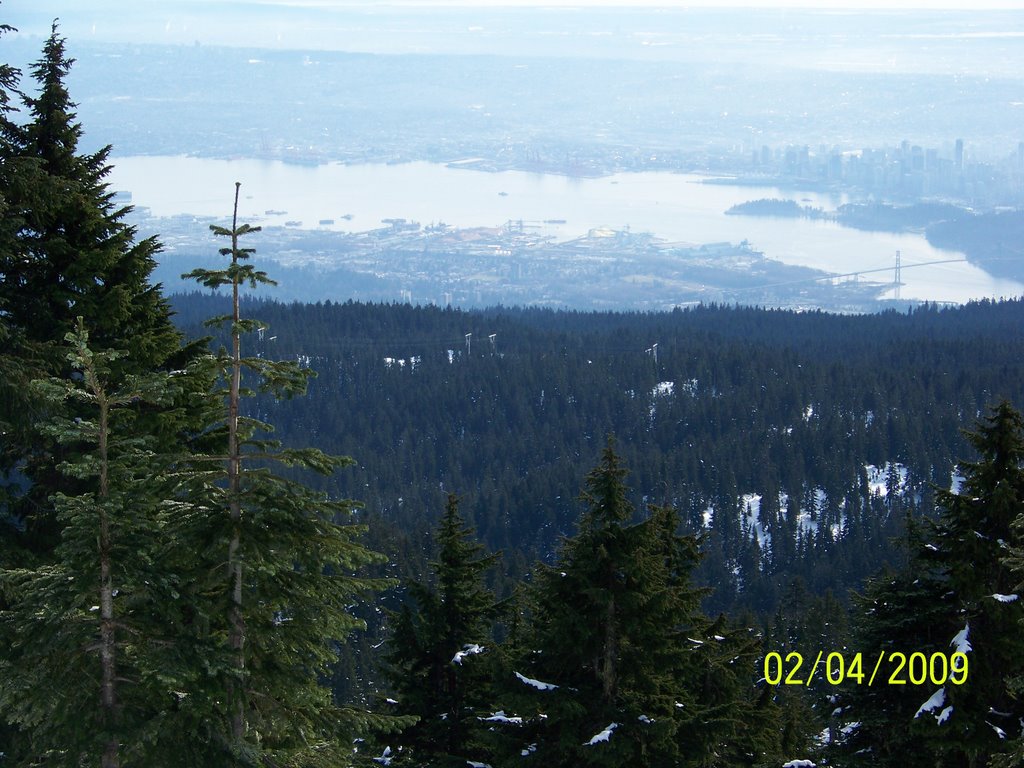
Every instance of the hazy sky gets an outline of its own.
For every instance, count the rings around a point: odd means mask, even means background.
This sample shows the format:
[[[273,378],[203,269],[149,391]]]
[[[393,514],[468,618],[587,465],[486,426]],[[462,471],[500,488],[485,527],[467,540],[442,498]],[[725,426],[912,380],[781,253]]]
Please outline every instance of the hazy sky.
[[[1024,0],[751,0],[218,0],[134,0],[130,3],[119,0],[0,0],[0,21],[12,24],[26,36],[42,37],[48,34],[52,20],[59,17],[62,31],[72,40],[239,46],[312,50],[318,49],[373,53],[474,53],[562,55],[561,39],[521,22],[545,8],[567,9],[547,16],[563,35],[576,33],[573,52],[580,55],[682,56],[690,42],[658,39],[659,48],[645,49],[648,33],[680,32],[677,21],[660,28],[650,13],[633,15],[626,27],[617,28],[615,39],[592,37],[605,14],[587,13],[588,9],[628,8],[743,8],[770,12],[774,9],[808,9],[869,18],[899,8],[902,29],[888,28],[884,20],[873,25],[867,35],[882,43],[894,33],[906,34],[917,23],[911,9],[975,10],[1011,10],[1013,16],[980,16],[961,15],[956,22],[962,29],[949,27],[943,20],[932,18],[919,32],[951,39],[959,35],[1008,40],[1024,38],[1024,15],[1018,25],[1016,13],[1024,13]],[[1012,47],[990,53],[1004,57],[999,70],[1020,71],[1020,50]],[[493,15],[501,7],[527,9],[526,17],[519,13],[511,25]],[[947,60],[962,68],[971,64],[962,51],[947,50]],[[864,30],[850,29],[851,34],[865,40]],[[459,14],[443,13],[442,8],[460,8]],[[258,3],[264,12],[245,12]],[[461,19],[462,13],[481,18]],[[891,54],[876,60],[889,62]]]
[[[804,8],[834,10],[886,9],[895,8],[950,9],[1001,9],[1024,10],[1024,0],[978,0],[974,3],[967,0],[228,0],[228,2],[255,3],[281,6],[340,7],[406,6],[411,7],[447,6],[572,7],[578,8],[599,7],[634,7],[638,6],[683,8],[698,7]],[[137,0],[137,8],[148,8],[152,10],[190,4],[202,5],[208,0]],[[31,4],[35,0],[6,0],[7,12],[24,2]],[[81,3],[80,10],[88,10],[88,3]]]
[[[458,5],[464,6],[565,7],[596,7],[621,6],[634,7],[638,5],[657,7],[729,7],[851,9],[925,8],[932,9],[1024,9],[1024,0],[979,0],[973,3],[962,0],[783,0],[685,0],[487,0],[266,0],[268,4],[318,6],[362,6],[385,5],[403,6]]]

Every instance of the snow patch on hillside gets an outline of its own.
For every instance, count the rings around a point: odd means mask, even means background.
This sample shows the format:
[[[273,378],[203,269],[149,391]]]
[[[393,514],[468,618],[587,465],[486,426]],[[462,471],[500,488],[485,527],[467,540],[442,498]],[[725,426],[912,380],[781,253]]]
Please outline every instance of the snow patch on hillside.
[[[818,531],[818,524],[817,520],[813,519],[811,512],[803,510],[799,512],[796,520],[797,526],[797,535],[799,539],[808,535],[816,535]]]
[[[420,364],[422,360],[421,356],[412,356],[408,359],[402,358],[397,358],[387,357],[383,358],[385,366],[390,369],[396,366],[400,369],[404,369],[408,364],[410,371],[415,371],[416,366]]]
[[[760,518],[762,495],[749,493],[741,496],[741,502],[744,527],[749,530],[756,538],[760,547],[763,551],[770,545],[771,537],[764,529]]]
[[[865,465],[869,490],[872,495],[887,498],[889,491],[889,479],[890,473],[895,473],[896,479],[896,490],[902,495],[907,489],[908,470],[904,465],[892,462],[886,462],[886,464],[880,467],[870,464]]]
[[[757,541],[763,553],[771,548],[773,535],[779,532],[778,526],[788,520],[792,528],[794,538],[799,541],[808,537],[817,537],[826,531],[836,541],[846,533],[850,511],[847,507],[850,499],[845,493],[831,500],[824,488],[804,488],[800,499],[791,499],[787,493],[779,491],[776,505],[766,504],[764,494],[751,491],[740,495],[737,500],[740,528],[746,536]],[[882,465],[864,464],[868,493],[875,498],[885,498],[893,489],[902,495],[910,492],[909,473],[907,467],[897,462],[887,462]],[[725,522],[719,515],[737,513],[733,510],[717,508],[709,503],[700,513],[698,524],[705,530],[712,530]],[[854,505],[868,501],[864,498],[862,502],[853,501]]]
[[[478,720],[485,722],[494,722],[518,725],[522,725],[523,721],[522,717],[516,716],[507,716],[504,710],[499,710],[499,711],[486,718],[478,717]]]
[[[671,396],[674,392],[675,388],[675,382],[671,381],[664,381],[658,383],[652,390],[651,395],[656,398],[659,397]]]
[[[651,391],[651,401],[649,407],[649,419],[652,426],[654,422],[656,411],[656,401],[660,398],[664,398],[671,397],[674,393],[676,384],[672,381],[663,381],[654,386]]]

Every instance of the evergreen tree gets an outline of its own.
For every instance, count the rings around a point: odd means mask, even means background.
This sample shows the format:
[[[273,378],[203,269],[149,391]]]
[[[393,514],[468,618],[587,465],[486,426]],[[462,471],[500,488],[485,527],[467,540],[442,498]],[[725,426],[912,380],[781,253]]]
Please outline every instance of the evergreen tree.
[[[0,162],[0,224],[0,242],[4,253],[13,254],[20,223],[10,199],[18,184],[19,178],[18,171],[23,170],[23,163],[19,162],[17,141],[18,129],[12,118],[12,114],[16,109],[15,102],[18,96],[21,76],[20,70],[6,63],[0,63]],[[8,25],[0,23],[0,40],[5,35],[16,30]],[[0,315],[6,314],[0,310]]]
[[[889,661],[881,665],[876,681],[869,686],[870,678],[849,683],[838,697],[830,727],[830,756],[842,766],[905,765],[909,768],[933,768],[936,764],[935,740],[945,737],[945,732],[936,728],[935,716],[942,712],[918,713],[931,691],[914,685],[889,685],[889,676],[895,671],[895,662]],[[935,653],[947,655],[953,652],[948,642],[957,632],[948,607],[936,596],[944,593],[945,585],[927,568],[914,568],[895,573],[882,574],[869,581],[862,594],[855,595],[852,613],[854,625],[850,652],[861,652],[866,674],[870,676],[879,653],[891,660],[890,654],[920,652],[930,658]]]
[[[21,97],[28,121],[14,130],[9,152],[21,160],[20,169],[33,168],[31,177],[7,187],[8,214],[19,218],[18,249],[0,254],[0,295],[10,322],[33,340],[60,344],[65,334],[74,330],[76,317],[83,316],[96,348],[123,349],[128,353],[121,364],[143,369],[162,363],[178,349],[180,338],[170,322],[169,308],[156,286],[149,283],[159,245],[153,237],[135,243],[135,230],[123,222],[129,208],[116,209],[106,183],[110,146],[90,154],[79,153],[78,144],[83,132],[64,82],[73,63],[55,25],[31,74],[39,89],[37,95]]]
[[[25,423],[25,412],[12,409],[0,413],[0,567],[6,563],[12,563],[24,555],[17,543],[22,522],[14,511],[17,499],[23,494],[24,477],[20,471],[19,464],[23,457],[20,444],[14,436],[22,434]],[[27,343],[18,332],[10,328],[0,312],[0,400],[8,403],[23,402],[30,383],[38,370],[39,355],[38,346]]]
[[[1006,556],[1020,547],[1020,530],[1012,524],[1024,512],[1024,427],[1020,414],[1004,401],[968,437],[979,459],[959,465],[964,481],[959,491],[936,489],[940,515],[920,536],[911,527],[911,557],[907,572],[869,585],[856,616],[861,647],[906,653],[923,652],[929,660],[934,653],[966,652],[969,672],[963,681],[929,686],[930,697],[915,685],[898,691],[853,690],[845,717],[861,724],[844,746],[845,751],[897,756],[926,764],[982,766],[1005,747],[1005,738],[1020,739],[1024,709],[1008,682],[1021,673],[1024,644],[1019,628],[1024,613],[1015,594],[1020,582]],[[914,758],[905,756],[909,745],[915,745]]]
[[[6,63],[0,63],[0,157],[3,161],[0,165],[0,239],[4,251],[12,251],[17,231],[16,223],[10,215],[10,205],[8,199],[15,184],[14,168],[16,127],[11,118],[11,113],[15,110],[14,101],[20,81],[21,71]],[[5,35],[16,30],[8,25],[0,23],[0,40]]]
[[[398,701],[397,712],[418,717],[418,721],[391,741],[403,746],[403,760],[418,765],[463,767],[468,759],[479,761],[487,758],[479,736],[490,713],[486,710],[489,700],[487,657],[496,654],[492,627],[503,605],[484,584],[484,574],[497,563],[498,554],[483,555],[483,547],[473,540],[474,530],[466,525],[458,511],[458,497],[449,493],[446,508],[435,533],[437,559],[431,562],[432,583],[411,582],[408,586],[410,601],[400,610],[391,639],[389,679]]]
[[[219,415],[208,427],[222,442],[218,453],[197,457],[188,497],[197,505],[194,513],[180,521],[175,531],[184,545],[182,566],[197,575],[188,587],[187,605],[197,606],[188,623],[200,663],[193,666],[194,686],[180,705],[197,742],[178,752],[181,764],[228,765],[251,764],[332,765],[351,751],[351,737],[370,726],[389,727],[389,719],[333,705],[329,691],[323,684],[336,657],[336,643],[362,624],[348,612],[348,606],[385,582],[355,575],[360,568],[383,559],[357,541],[364,528],[350,523],[355,503],[332,500],[301,483],[269,471],[271,463],[327,474],[353,461],[309,448],[286,448],[262,435],[272,427],[242,414],[242,398],[258,387],[284,397],[301,393],[311,372],[297,364],[241,355],[241,336],[264,326],[240,315],[240,286],[273,282],[248,262],[253,250],[239,247],[239,238],[259,229],[237,223],[238,185],[231,229],[213,226],[214,233],[232,240],[220,253],[231,258],[226,270],[195,270],[188,276],[211,288],[232,286],[232,312],[211,322],[228,325],[232,348],[208,359],[221,380]]]
[[[750,764],[775,751],[776,738],[770,734],[767,691],[758,694],[753,687],[757,643],[744,632],[728,631],[723,620],[711,622],[699,611],[700,591],[689,585],[690,576],[699,558],[696,539],[678,534],[679,518],[672,508],[654,508],[649,519],[635,524],[624,481],[626,472],[610,441],[597,468],[588,475],[582,499],[587,504],[577,535],[565,542],[557,565],[539,569],[533,596],[530,638],[533,648],[518,660],[522,666],[506,695],[520,707],[522,750],[546,765],[634,765],[641,766],[708,765],[728,756]]]
[[[77,533],[63,528],[85,518],[68,510],[86,499],[108,499],[97,508],[112,510],[115,490],[100,488],[98,473],[70,470],[98,450],[91,435],[82,430],[53,430],[55,420],[70,424],[95,424],[94,405],[77,396],[54,398],[53,383],[48,396],[28,381],[59,376],[71,392],[81,390],[82,359],[65,356],[65,334],[76,333],[76,317],[90,330],[90,346],[109,368],[100,397],[113,396],[131,380],[144,381],[158,367],[177,369],[195,355],[195,347],[180,348],[180,335],[171,324],[169,307],[149,280],[158,246],[152,238],[135,243],[135,231],[124,222],[128,208],[116,209],[106,185],[108,147],[89,155],[77,149],[82,132],[64,83],[72,63],[55,25],[39,59],[30,71],[38,92],[31,96],[18,91],[19,73],[6,65],[0,66],[0,334],[2,340],[0,381],[0,520],[0,566],[7,585],[0,609],[16,611],[40,584],[42,569],[67,569]],[[147,441],[148,449],[164,456],[179,450],[191,413],[166,401],[140,397],[118,405],[118,423],[131,424],[131,434]],[[21,625],[8,623],[0,634],[4,659],[17,657]],[[172,389],[180,401],[189,395],[180,378]],[[162,487],[162,479],[154,474],[153,492]],[[111,514],[112,527],[127,524]],[[118,646],[107,634],[107,649]],[[12,118],[23,115],[26,122],[17,124]],[[110,439],[128,439],[111,431]],[[108,726],[94,732],[112,733]],[[21,114],[13,109],[20,99]]]
[[[0,73],[0,272],[0,309],[9,334],[19,342],[16,362],[34,378],[71,374],[61,351],[65,334],[75,331],[76,318],[82,317],[96,349],[115,349],[127,352],[110,363],[116,376],[182,366],[194,350],[180,348],[181,337],[171,323],[169,306],[149,280],[159,246],[154,238],[135,242],[135,230],[123,221],[129,208],[116,209],[105,182],[109,146],[93,154],[82,154],[77,147],[83,131],[64,83],[72,63],[55,26],[30,74],[38,88],[37,95],[19,94],[26,122],[18,126],[10,118],[15,75],[8,68]],[[59,539],[59,527],[47,499],[56,491],[76,493],[78,482],[54,469],[68,447],[57,445],[34,430],[35,421],[45,418],[45,405],[33,400],[32,391],[22,386],[0,401],[0,420],[10,425],[10,438],[0,452],[0,471],[10,476],[16,471],[17,488],[7,510],[21,522],[16,532],[2,532],[13,543],[36,556],[47,556]]]
[[[1017,515],[1012,524],[1016,537],[1016,544],[1008,547],[1008,554],[1003,563],[1012,571],[1017,581],[1013,594],[1020,599],[1020,594],[1024,589],[1024,538],[1024,510]],[[1008,749],[993,759],[993,766],[1000,768],[1010,768],[1024,764],[1024,734],[1021,734],[1008,745]],[[1006,675],[1007,692],[1018,702],[1024,701],[1024,672],[1018,670]],[[1024,631],[1024,618],[1019,620],[1020,630]]]
[[[15,447],[13,437],[15,428],[25,426],[23,402],[28,378],[32,375],[26,370],[29,366],[20,330],[14,326],[7,310],[5,301],[0,298],[0,438],[0,506],[0,521],[7,521],[7,526],[0,525],[0,553],[6,555],[0,562],[6,562],[11,555],[11,542],[15,518],[11,508],[17,490],[13,470],[21,456],[21,451]],[[22,224],[10,200],[12,191],[18,182],[21,165],[16,155],[15,142],[16,127],[11,120],[11,113],[15,108],[13,102],[20,80],[20,71],[8,64],[0,64],[0,285],[5,279],[3,264],[17,253],[19,232]],[[7,25],[0,25],[0,38],[14,29]]]
[[[90,481],[78,495],[58,493],[53,498],[62,535],[51,562],[30,567],[6,567],[0,580],[4,605],[0,618],[9,644],[0,660],[0,710],[27,735],[28,753],[46,758],[46,765],[78,766],[82,761],[110,768],[120,765],[123,758],[145,754],[147,723],[154,712],[171,704],[171,696],[160,681],[168,679],[147,651],[166,639],[167,609],[175,594],[173,575],[162,569],[158,552],[170,518],[183,507],[175,498],[168,459],[154,452],[154,437],[138,430],[135,407],[140,400],[156,404],[169,398],[173,383],[167,375],[112,377],[111,364],[118,354],[92,351],[83,325],[67,336],[69,364],[79,375],[71,379],[53,378],[35,383],[55,412],[44,430],[62,444],[76,446],[75,453],[58,468],[69,477]],[[85,417],[69,417],[62,406],[70,399],[78,402]]]
[[[983,766],[994,752],[1002,749],[1004,738],[1021,738],[1024,706],[1006,688],[1006,680],[1024,670],[1024,639],[1019,630],[1024,611],[1019,600],[1008,597],[1017,591],[1020,582],[1005,560],[1009,549],[1021,546],[1020,532],[1012,524],[1024,511],[1024,419],[1008,402],[1002,401],[967,438],[979,457],[959,466],[965,481],[959,491],[936,490],[936,501],[944,511],[934,525],[933,546],[922,551],[922,558],[939,566],[952,594],[946,601],[958,608],[956,631],[965,628],[970,647],[970,673],[964,686],[946,686],[947,705],[953,707],[948,723],[956,737],[948,747],[943,743],[942,753],[948,762]]]

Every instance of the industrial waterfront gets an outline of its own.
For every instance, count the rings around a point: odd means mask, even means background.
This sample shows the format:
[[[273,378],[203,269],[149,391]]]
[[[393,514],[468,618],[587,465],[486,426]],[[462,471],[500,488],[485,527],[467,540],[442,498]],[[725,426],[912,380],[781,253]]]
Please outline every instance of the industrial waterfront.
[[[758,197],[785,196],[829,210],[847,201],[844,196],[761,187],[701,183],[705,177],[667,172],[619,173],[593,179],[513,171],[487,173],[432,163],[303,166],[272,161],[166,157],[133,157],[114,160],[112,187],[130,192],[141,230],[160,234],[173,253],[214,253],[206,234],[207,220],[223,221],[230,204],[235,179],[243,182],[242,218],[265,229],[258,247],[262,255],[290,268],[353,271],[380,284],[369,299],[443,302],[446,293],[457,303],[544,303],[579,306],[580,270],[586,262],[595,274],[592,288],[609,284],[582,305],[654,309],[691,301],[718,300],[802,306],[824,300],[824,305],[845,308],[851,291],[860,305],[895,296],[895,253],[901,252],[901,299],[956,302],[1021,293],[1020,284],[994,278],[960,259],[963,255],[933,248],[920,233],[868,232],[821,220],[727,216],[729,207]],[[703,269],[733,271],[756,263],[772,273],[710,278]],[[848,283],[837,298],[821,282],[829,274],[845,276],[830,282]],[[610,281],[618,273],[628,282]]]

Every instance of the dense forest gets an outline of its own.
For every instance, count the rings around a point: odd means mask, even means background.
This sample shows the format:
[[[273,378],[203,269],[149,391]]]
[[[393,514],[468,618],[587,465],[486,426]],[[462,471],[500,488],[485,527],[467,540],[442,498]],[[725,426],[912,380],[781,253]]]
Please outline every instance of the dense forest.
[[[279,439],[353,456],[359,465],[330,479],[329,491],[364,501],[367,516],[395,532],[396,545],[373,544],[414,558],[449,492],[462,496],[462,510],[488,548],[505,551],[505,571],[514,582],[537,560],[551,559],[561,538],[574,532],[580,484],[608,435],[616,436],[623,460],[631,467],[632,500],[642,513],[647,503],[674,504],[687,531],[706,534],[701,578],[715,590],[705,602],[707,610],[772,614],[795,578],[814,594],[845,594],[886,563],[897,564],[905,515],[927,515],[936,488],[951,488],[956,462],[969,449],[960,432],[1000,399],[1024,402],[1024,302],[1008,301],[857,316],[706,306],[664,314],[601,314],[506,308],[475,312],[405,305],[251,303],[247,310],[269,326],[251,345],[255,355],[300,361],[318,372],[303,399],[258,401],[258,416],[274,422]],[[201,319],[215,314],[223,299],[195,294],[172,297],[177,322],[194,335],[202,333]]]
[[[221,261],[188,274],[205,291],[168,298],[152,280],[160,243],[138,238],[105,185],[109,148],[85,155],[65,79],[71,66],[56,25],[29,77],[0,66],[0,766],[582,766],[1014,766],[1023,761],[1024,420],[1011,403],[1024,401],[1021,300],[855,317],[709,305],[665,314],[576,313],[504,308],[483,311],[345,302],[308,305],[242,299],[245,292],[274,281],[258,267],[258,229],[234,217],[215,227]]]

